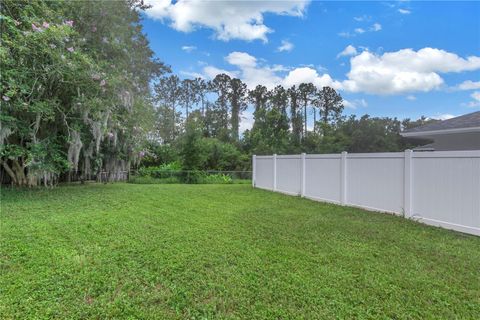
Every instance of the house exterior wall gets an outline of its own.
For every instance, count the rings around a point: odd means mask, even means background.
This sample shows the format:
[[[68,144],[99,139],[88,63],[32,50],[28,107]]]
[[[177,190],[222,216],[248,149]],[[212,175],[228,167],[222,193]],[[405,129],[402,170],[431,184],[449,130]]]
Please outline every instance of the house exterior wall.
[[[468,150],[480,150],[480,132],[474,132],[472,133],[459,133],[453,134],[453,133],[442,135],[422,136],[422,138],[430,139],[434,141],[432,145],[435,151],[445,151]]]

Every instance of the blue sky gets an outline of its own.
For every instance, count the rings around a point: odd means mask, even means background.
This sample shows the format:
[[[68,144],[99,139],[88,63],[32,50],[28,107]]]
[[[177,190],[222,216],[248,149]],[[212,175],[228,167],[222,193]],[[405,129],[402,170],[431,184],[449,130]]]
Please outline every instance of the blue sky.
[[[340,2],[328,1],[231,1],[193,0],[187,1],[149,0],[153,7],[145,15],[143,25],[155,54],[172,67],[173,71],[181,77],[201,76],[208,79],[218,72],[225,71],[244,80],[250,87],[259,84],[288,86],[303,81],[313,81],[317,86],[330,85],[337,89],[346,101],[346,114],[417,118],[422,115],[441,118],[480,110],[480,2],[431,2],[401,1],[393,2],[371,1]]]

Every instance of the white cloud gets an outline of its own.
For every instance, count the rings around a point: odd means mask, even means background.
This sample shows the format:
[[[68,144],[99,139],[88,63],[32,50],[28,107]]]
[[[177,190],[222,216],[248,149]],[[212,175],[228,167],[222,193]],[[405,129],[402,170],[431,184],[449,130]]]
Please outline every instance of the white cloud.
[[[215,0],[180,0],[176,1],[168,0],[146,0],[152,7],[146,10],[146,14],[151,18],[169,22],[171,27],[178,31],[187,32],[191,32],[198,28],[208,28],[214,30],[216,38],[222,40],[227,41],[233,39],[237,39],[249,41],[258,40],[267,41],[267,34],[274,31],[264,24],[264,14],[268,13],[272,14],[302,17],[305,10],[310,0],[259,1],[251,1],[225,0],[221,1]]]
[[[358,22],[367,21],[371,19],[371,17],[366,15],[361,15],[363,16],[358,16],[353,18],[354,20]]]
[[[256,85],[261,84],[271,89],[282,82],[282,78],[277,73],[287,70],[284,66],[278,65],[271,66],[260,64],[256,58],[244,52],[231,52],[225,59],[230,65],[237,67],[237,71],[229,71],[208,66],[203,69],[208,78],[214,78],[217,73],[225,73],[233,77],[237,77],[246,83],[249,88],[254,88]]]
[[[343,100],[343,105],[347,108],[353,109],[357,109],[357,107],[367,107],[368,105],[368,104],[365,99],[356,99],[351,101],[346,99]]]
[[[226,74],[230,76],[231,77],[236,77],[238,76],[238,72],[236,71],[230,71],[223,69],[217,68],[213,66],[207,66],[203,68],[203,73],[205,74],[206,78],[213,79],[216,75],[221,74]]]
[[[480,91],[476,91],[472,93],[471,96],[472,98],[478,102],[480,102]]]
[[[232,52],[226,57],[226,61],[230,64],[239,66],[240,67],[255,67],[257,62],[256,63],[256,58],[246,53],[242,52]]]
[[[407,100],[414,101],[417,99],[416,96],[412,95],[408,95],[406,98]]]
[[[334,79],[324,70],[320,70],[308,65],[294,68],[281,65],[269,65],[264,61],[244,52],[232,52],[224,59],[231,65],[233,70],[220,69],[213,66],[204,66],[203,73],[208,78],[212,78],[219,73],[225,73],[243,80],[250,89],[261,83],[270,89],[279,84],[288,87],[309,81],[318,87],[330,86],[336,89],[351,92],[358,92],[381,95],[410,94],[417,92],[426,92],[438,89],[445,83],[440,74],[445,73],[469,71],[480,69],[480,57],[471,56],[464,58],[440,49],[424,48],[417,51],[410,49],[403,49],[398,51],[379,54],[366,51],[355,54],[351,47],[348,51],[353,55],[350,59],[350,70],[346,75],[346,79]],[[465,82],[465,86],[477,86],[475,82]],[[415,100],[415,96],[411,95],[406,99]],[[479,97],[477,92],[475,97]]]
[[[317,70],[320,72],[326,73],[328,70],[328,68],[321,65],[317,65],[316,67],[316,71]],[[313,67],[313,65],[310,66]]]
[[[197,47],[195,46],[182,46],[181,48],[182,50],[187,52],[189,53],[197,49]]]
[[[281,44],[277,49],[277,51],[281,52],[285,51],[289,52],[289,51],[293,50],[294,46],[292,43],[287,40],[282,40]]]
[[[345,31],[338,33],[338,35],[345,38],[349,38],[354,37],[357,35],[359,35],[368,32],[376,32],[382,30],[382,27],[380,23],[374,23],[371,27],[367,29],[359,27],[354,29],[353,32]],[[360,19],[360,17],[357,17],[353,19],[355,19],[359,18]],[[364,20],[356,20],[358,21],[362,21]]]
[[[263,85],[270,89],[274,88],[277,85],[282,85],[286,87],[290,87],[294,85],[298,85],[304,82],[310,82],[319,87],[330,86],[336,89],[341,89],[341,82],[333,80],[328,74],[319,74],[318,71],[311,67],[300,67],[292,69],[281,65],[267,65],[258,61],[260,60],[245,52],[231,52],[225,59],[228,63],[237,68],[235,71],[231,71],[217,68],[213,66],[207,66],[203,68],[203,72],[206,78],[213,78],[220,73],[225,73],[233,77],[237,77],[243,80],[251,90],[258,84]]]
[[[316,87],[321,88],[325,86],[329,86],[335,89],[340,89],[343,85],[338,81],[333,80],[330,75],[326,74],[318,74],[317,70],[313,69],[309,67],[301,67],[290,71],[284,79],[282,84],[287,87],[290,87],[294,85],[298,85],[302,83],[313,83]]]
[[[347,75],[348,79],[343,82],[344,88],[349,91],[388,95],[389,94],[397,94],[420,91],[425,92],[440,88],[444,84],[444,80],[440,77],[439,73],[470,71],[480,69],[480,57],[471,56],[464,59],[455,54],[442,50],[431,48],[424,48],[417,51],[410,49],[404,49],[394,52],[389,52],[379,55],[366,51],[364,51],[360,54],[351,58],[351,67],[350,71]]]
[[[345,38],[349,38],[354,36],[356,35],[349,33],[351,32],[341,32],[339,33],[338,34],[338,35]]]
[[[357,51],[355,47],[351,45],[348,45],[344,50],[337,55],[337,58],[344,56],[352,56],[357,55]]]
[[[402,14],[407,15],[411,13],[411,11],[406,9],[400,9],[402,8],[398,9],[398,12]]]
[[[437,114],[437,115],[429,117],[429,119],[444,120],[446,120],[456,117],[455,115],[449,114]]]
[[[356,105],[348,100],[344,99],[343,102],[344,107],[352,109],[356,109]]]
[[[180,71],[180,75],[181,74],[189,78],[200,78],[204,79],[205,77],[202,73],[187,71]]]
[[[455,87],[455,89],[460,90],[471,90],[480,89],[480,81],[476,81],[476,82],[469,80],[467,80],[463,82]]]
[[[370,29],[370,31],[376,32],[382,30],[382,28],[381,24],[377,23],[374,23]]]
[[[466,106],[471,107],[479,107],[480,105],[480,91],[475,91],[470,95],[473,100],[465,104]]]

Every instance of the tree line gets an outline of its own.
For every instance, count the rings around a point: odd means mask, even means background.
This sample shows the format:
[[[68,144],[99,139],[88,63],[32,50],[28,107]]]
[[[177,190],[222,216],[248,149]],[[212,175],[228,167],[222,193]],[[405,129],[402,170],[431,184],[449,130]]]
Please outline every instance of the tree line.
[[[249,104],[254,107],[254,127],[264,121],[268,111],[274,110],[282,116],[285,123],[291,126],[294,143],[299,144],[308,134],[307,124],[309,115],[313,115],[314,133],[317,125],[317,113],[321,123],[327,124],[340,118],[343,110],[342,98],[335,90],[329,87],[318,89],[311,83],[303,83],[286,89],[280,85],[271,90],[262,85],[258,85],[252,90],[247,89],[247,85],[237,78],[232,78],[226,74],[218,74],[211,82],[200,78],[182,80],[176,75],[161,78],[154,86],[155,100],[158,104],[157,115],[157,137],[164,143],[171,143],[181,134],[185,127],[185,123],[193,111],[199,111],[194,116],[200,116],[203,121],[205,137],[216,137],[224,141],[240,142],[239,128],[243,113]],[[289,109],[290,116],[286,113]]]
[[[150,165],[159,165],[174,161],[183,162],[183,169],[236,170],[248,170],[250,165],[250,155],[255,154],[318,153],[399,151],[416,146],[425,142],[405,139],[399,135],[402,130],[434,121],[423,117],[416,121],[388,118],[345,116],[343,100],[340,94],[329,86],[318,88],[311,83],[303,83],[286,88],[280,85],[270,89],[260,84],[250,90],[240,79],[224,74],[220,74],[210,81],[201,78],[181,80],[177,75],[164,76],[154,85],[154,99],[156,106],[156,115],[155,128],[150,138],[149,155],[143,164]],[[240,134],[240,125],[248,105],[253,109],[253,123],[251,128]],[[223,157],[230,160],[226,161],[212,161],[212,156]],[[309,128],[308,123],[314,124]]]

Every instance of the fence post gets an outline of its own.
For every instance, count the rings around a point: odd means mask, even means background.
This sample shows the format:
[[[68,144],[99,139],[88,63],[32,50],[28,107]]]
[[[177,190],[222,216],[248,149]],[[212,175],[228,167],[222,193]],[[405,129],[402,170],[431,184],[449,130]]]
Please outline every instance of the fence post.
[[[256,181],[256,155],[253,155],[252,158],[252,187],[255,187]]]
[[[347,153],[348,152],[344,151],[341,154],[341,184],[340,182],[341,190],[341,204],[346,206],[347,202],[347,157]]]
[[[273,158],[272,156],[273,162],[273,191],[277,191],[277,154],[273,154]]]
[[[410,218],[413,214],[412,209],[412,154],[413,154],[412,150],[406,149],[404,155],[404,214],[406,218]]]
[[[306,153],[302,153],[301,156],[301,197],[305,197],[306,191]]]

